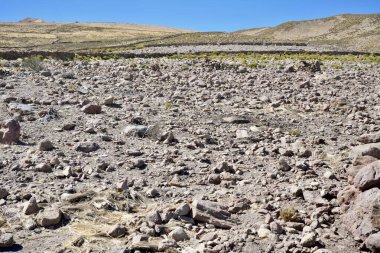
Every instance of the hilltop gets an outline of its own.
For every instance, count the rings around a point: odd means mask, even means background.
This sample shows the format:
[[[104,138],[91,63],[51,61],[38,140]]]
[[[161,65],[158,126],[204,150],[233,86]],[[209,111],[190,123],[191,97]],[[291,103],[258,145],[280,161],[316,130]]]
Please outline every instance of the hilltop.
[[[45,21],[41,19],[36,18],[32,18],[28,17],[28,18],[23,19],[18,22],[21,23],[45,23]]]

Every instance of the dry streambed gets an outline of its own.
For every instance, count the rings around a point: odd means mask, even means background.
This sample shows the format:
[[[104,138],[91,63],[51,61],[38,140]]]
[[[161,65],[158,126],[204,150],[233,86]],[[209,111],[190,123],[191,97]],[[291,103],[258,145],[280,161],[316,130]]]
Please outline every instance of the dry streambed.
[[[4,122],[0,128],[0,231],[0,247],[27,252],[258,252],[340,252],[379,251],[379,173],[380,69],[378,65],[359,63],[343,63],[338,68],[330,61],[321,66],[315,62],[277,61],[259,69],[250,69],[230,61],[172,59],[160,58],[65,63],[51,60],[42,62],[43,70],[36,72],[20,67],[17,61],[4,62],[6,71],[0,78],[0,117]]]

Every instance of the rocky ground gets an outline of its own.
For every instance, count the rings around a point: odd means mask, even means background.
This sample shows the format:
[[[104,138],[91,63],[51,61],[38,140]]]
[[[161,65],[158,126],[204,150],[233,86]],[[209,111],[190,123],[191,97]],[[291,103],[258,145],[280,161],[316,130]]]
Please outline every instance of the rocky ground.
[[[19,61],[2,62],[5,70],[0,78],[0,119],[4,121],[0,130],[0,251],[41,252],[313,252],[319,253],[379,251],[379,181],[380,138],[376,134],[380,129],[380,66],[362,63],[345,63],[334,69],[334,62],[324,62],[322,66],[315,62],[277,61],[258,69],[251,69],[230,61],[157,58],[82,62],[43,61],[43,71],[34,71],[21,67]]]
[[[330,46],[294,45],[249,45],[229,44],[226,45],[190,45],[186,46],[182,45],[178,46],[173,45],[169,46],[151,46],[140,49],[136,49],[128,50],[127,53],[130,54],[137,55],[137,56],[141,55],[182,54],[207,53],[222,52],[227,53],[236,52],[240,53],[249,52],[311,52],[316,52],[325,53],[338,51],[336,47]],[[126,53],[125,51],[116,51],[111,53]]]

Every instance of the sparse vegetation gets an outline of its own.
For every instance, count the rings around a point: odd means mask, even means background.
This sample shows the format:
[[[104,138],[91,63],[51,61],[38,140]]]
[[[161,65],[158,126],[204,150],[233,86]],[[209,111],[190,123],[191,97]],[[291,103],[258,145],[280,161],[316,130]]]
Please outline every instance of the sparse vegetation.
[[[39,71],[43,70],[43,66],[42,63],[44,59],[44,57],[40,55],[35,55],[37,56],[34,56],[26,58],[23,59],[22,62],[21,66],[25,68],[28,68],[35,71]]]
[[[173,103],[170,101],[166,101],[164,104],[164,106],[165,110],[169,110],[173,108]]]
[[[297,221],[297,211],[293,208],[284,208],[280,213],[280,218],[286,222],[293,222]]]

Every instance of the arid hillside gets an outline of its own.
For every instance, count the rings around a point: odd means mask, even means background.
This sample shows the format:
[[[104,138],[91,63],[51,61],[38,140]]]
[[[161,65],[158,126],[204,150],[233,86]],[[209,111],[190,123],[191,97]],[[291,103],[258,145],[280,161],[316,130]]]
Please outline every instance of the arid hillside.
[[[158,37],[171,35],[190,31],[171,28],[155,26],[128,24],[104,23],[56,23],[34,22],[29,22],[30,18],[23,22],[7,23],[0,23],[0,47],[2,50],[23,49],[56,50],[63,50],[68,51],[91,48],[108,47],[115,45],[125,45],[142,40],[146,41]]]
[[[236,32],[240,35],[252,36],[259,40],[267,41],[294,42],[335,45],[342,48],[365,51],[380,51],[380,14],[366,15],[358,15],[346,14],[320,19],[306,21],[292,22],[287,22],[272,28],[268,28],[247,30]]]

